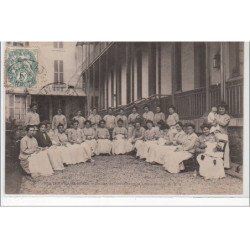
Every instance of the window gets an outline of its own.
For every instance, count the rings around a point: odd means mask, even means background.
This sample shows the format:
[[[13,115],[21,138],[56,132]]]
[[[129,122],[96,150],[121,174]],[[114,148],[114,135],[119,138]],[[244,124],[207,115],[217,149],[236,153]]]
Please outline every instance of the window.
[[[174,56],[174,77],[175,81],[174,82],[175,86],[175,90],[177,91],[181,91],[182,89],[182,71],[181,54],[181,43],[175,43]]]
[[[54,48],[58,49],[62,49],[63,47],[63,42],[54,42]]]
[[[15,95],[14,98],[14,118],[17,120],[22,120],[22,122],[25,118],[26,112],[26,96],[19,95]],[[9,112],[13,114],[13,110],[12,112]],[[13,99],[12,100],[13,102]]]
[[[63,61],[61,60],[55,60],[54,63],[54,82],[56,83],[60,83],[58,82],[62,83],[64,82],[63,69]]]

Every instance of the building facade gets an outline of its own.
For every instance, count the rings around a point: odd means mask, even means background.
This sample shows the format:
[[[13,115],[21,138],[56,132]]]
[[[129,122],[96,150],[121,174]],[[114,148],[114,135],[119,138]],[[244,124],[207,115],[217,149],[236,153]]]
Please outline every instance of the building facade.
[[[90,95],[89,106],[96,106],[101,110],[111,107],[117,108],[128,105],[141,99],[156,95],[160,97],[169,98],[169,102],[176,106],[182,119],[192,119],[201,117],[205,112],[209,111],[212,105],[216,105],[221,101],[227,102],[229,106],[229,112],[233,117],[242,118],[243,114],[243,77],[244,55],[244,43],[240,42],[159,42],[142,43],[140,42],[116,42],[112,43],[77,43],[77,60],[79,65],[82,60],[82,80]]]
[[[66,117],[71,118],[76,109],[84,110],[85,98],[86,95],[82,87],[82,83],[77,80],[76,48],[75,43],[71,42],[6,42],[6,54],[11,50],[19,49],[23,50],[27,49],[35,52],[37,57],[38,65],[36,83],[35,85],[29,88],[17,87],[13,87],[8,78],[8,77],[5,71],[5,87],[6,93],[5,97],[6,109],[6,121],[14,119],[17,124],[23,124],[31,102],[36,102],[38,105],[38,112],[40,115],[41,120],[52,120],[53,115],[57,112],[56,108],[61,107]]]

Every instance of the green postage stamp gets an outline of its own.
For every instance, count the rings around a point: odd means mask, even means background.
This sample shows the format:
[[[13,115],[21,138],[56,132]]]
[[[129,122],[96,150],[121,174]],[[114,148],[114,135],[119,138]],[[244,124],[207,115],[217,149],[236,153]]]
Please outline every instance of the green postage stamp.
[[[34,51],[27,49],[14,49],[12,50],[8,50],[6,54],[7,58],[6,59],[6,67],[8,82],[14,87],[22,87],[29,88],[35,85],[37,81],[37,76],[38,66],[37,55]]]

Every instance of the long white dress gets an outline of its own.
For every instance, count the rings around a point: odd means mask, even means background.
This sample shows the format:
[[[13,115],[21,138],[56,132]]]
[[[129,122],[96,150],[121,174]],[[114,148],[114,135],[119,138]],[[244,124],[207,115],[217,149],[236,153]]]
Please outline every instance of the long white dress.
[[[190,159],[195,151],[195,147],[197,138],[198,138],[196,134],[192,133],[183,138],[181,145],[177,146],[179,150],[171,152],[167,152],[164,158],[164,165],[163,165],[166,170],[171,173],[179,173],[180,171],[185,169],[185,167],[183,163],[184,160],[186,160]]]
[[[21,139],[20,146],[20,156],[19,154],[20,163],[26,173],[33,175],[49,176],[53,174],[53,170],[51,164],[49,160],[48,155],[46,150],[40,151],[37,154],[36,151],[38,149],[38,145],[37,140],[33,137],[29,137],[26,135]]]
[[[96,149],[96,155],[105,154],[111,154],[112,146],[112,142],[109,140],[110,136],[109,132],[107,128],[102,128],[100,127],[96,129],[97,146]]]
[[[128,141],[126,138],[127,138],[128,133],[126,128],[124,127],[115,127],[113,131],[112,151],[112,152],[114,155],[123,154],[127,153]]]
[[[83,128],[83,132],[86,138],[85,143],[88,144],[91,150],[91,156],[93,156],[95,154],[97,145],[97,142],[95,138],[96,133],[94,128],[90,127],[91,128],[85,128],[87,127]]]
[[[217,179],[225,177],[225,174],[223,160],[223,152],[214,152],[215,147],[216,149],[217,144],[216,142],[212,142],[206,141],[205,143],[207,147],[206,148],[204,153],[200,154],[197,156],[197,160],[199,164],[199,171],[200,175],[204,177],[206,179]]]

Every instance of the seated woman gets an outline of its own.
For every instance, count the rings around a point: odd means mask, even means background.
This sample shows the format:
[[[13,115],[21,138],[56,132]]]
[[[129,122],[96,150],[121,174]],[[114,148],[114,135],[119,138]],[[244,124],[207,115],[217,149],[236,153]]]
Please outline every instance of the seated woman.
[[[211,125],[209,124],[203,124],[201,127],[202,131],[202,135],[199,136],[196,142],[196,153],[198,153],[197,160],[199,164],[199,171],[200,175],[204,177],[204,179],[217,179],[225,177],[224,165],[223,160],[223,152],[218,149],[218,141],[216,137],[213,133],[210,133]]]
[[[54,145],[58,142],[55,141],[55,135],[57,132],[57,130],[52,130],[52,125],[48,120],[46,123],[46,131],[53,145]]]
[[[145,122],[148,129],[146,130],[144,135],[144,139],[143,143],[140,144],[136,146],[137,152],[137,156],[138,156],[142,159],[146,159],[148,154],[149,147],[153,144],[157,144],[157,140],[158,140],[160,134],[159,132],[159,128],[155,127],[153,127],[153,121],[149,120]]]
[[[117,122],[117,124],[118,126],[114,128],[112,135],[113,139],[112,144],[112,152],[114,155],[123,154],[127,153],[127,146],[128,142],[127,139],[128,134],[127,130],[123,125],[123,121],[124,120],[120,119]]]
[[[148,155],[146,159],[147,162],[152,163],[164,164],[164,159],[165,153],[168,149],[169,147],[167,146],[174,142],[170,140],[170,134],[169,127],[167,124],[163,126],[165,127],[164,131],[162,128],[160,131],[160,136],[158,140],[156,145],[151,145],[149,149]],[[158,122],[158,126],[159,124],[161,129],[163,125],[162,122]]]
[[[97,141],[95,139],[96,133],[94,128],[92,127],[91,126],[91,122],[90,120],[86,120],[84,123],[83,134],[84,134],[86,138],[85,143],[87,143],[91,149],[91,155],[93,156],[95,154],[97,145]]]
[[[68,135],[68,139],[71,144],[74,148],[74,149],[77,153],[76,154],[75,160],[73,164],[75,164],[82,163],[87,161],[91,161],[91,151],[90,147],[87,143],[83,142],[85,141],[85,136],[80,128],[78,128],[79,123],[78,120],[73,120],[72,125],[73,123],[73,128],[69,131]]]
[[[20,161],[20,164],[25,172],[33,177],[36,177],[40,175],[43,176],[48,176],[53,174],[53,170],[51,165],[46,151],[42,150],[38,146],[37,140],[34,137],[34,126],[28,124],[26,128],[27,134],[21,139],[20,144],[20,153],[19,157]]]
[[[171,173],[179,173],[180,171],[185,169],[183,162],[183,161],[191,158],[195,152],[195,147],[196,141],[198,137],[197,136],[194,132],[195,127],[194,124],[189,123],[188,125],[187,123],[187,135],[180,140],[178,138],[177,141],[173,144],[178,144],[173,151],[170,151],[166,152],[164,159],[164,166],[167,171]]]
[[[105,121],[100,119],[99,126],[96,130],[97,147],[96,148],[96,155],[105,154],[109,154],[110,156],[112,147],[112,143],[110,140],[110,135],[108,130],[105,126]]]
[[[35,137],[36,137],[38,144],[39,147],[43,148],[44,151],[45,149],[47,153],[51,164],[53,169],[56,170],[63,170],[64,168],[63,163],[61,159],[60,154],[55,145],[57,143],[54,141],[53,140],[54,144],[52,147],[52,142],[46,131],[46,123],[40,123],[38,126],[39,131],[37,133]]]
[[[69,144],[68,138],[65,132],[63,123],[62,125],[60,122],[59,125],[57,127],[57,131],[58,131],[55,136],[55,141],[58,143],[56,144],[59,152],[60,152],[60,156],[62,160],[63,164],[67,165],[74,164],[75,164],[75,160],[77,151],[76,152],[70,143]]]
[[[128,139],[128,143],[131,143],[131,151],[135,149],[136,148],[140,147],[140,143],[141,145],[143,142],[144,137],[145,133],[145,128],[141,126],[141,122],[138,118],[135,122],[135,127],[132,134],[132,137]],[[137,157],[139,157],[138,155]]]

